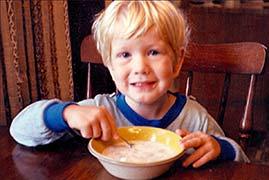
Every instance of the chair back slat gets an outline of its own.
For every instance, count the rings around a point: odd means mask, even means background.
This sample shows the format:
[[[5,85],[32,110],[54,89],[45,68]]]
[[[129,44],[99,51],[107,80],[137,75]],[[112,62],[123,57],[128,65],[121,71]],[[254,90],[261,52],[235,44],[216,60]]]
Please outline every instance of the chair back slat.
[[[256,75],[252,74],[250,80],[249,88],[248,89],[248,93],[244,110],[244,113],[242,118],[240,122],[239,132],[240,142],[241,148],[242,146],[244,150],[245,148],[246,150],[248,141],[250,139],[253,123],[252,119],[253,111],[253,100],[256,83]]]
[[[191,71],[189,71],[187,75],[186,86],[185,94],[186,96],[191,95],[192,87],[193,76],[193,72]]]
[[[231,78],[231,76],[228,72],[227,74],[226,72],[225,77],[223,85],[221,97],[220,101],[218,114],[217,119],[217,120],[221,127],[223,125],[225,112],[226,108],[226,106],[228,98],[230,84]]]

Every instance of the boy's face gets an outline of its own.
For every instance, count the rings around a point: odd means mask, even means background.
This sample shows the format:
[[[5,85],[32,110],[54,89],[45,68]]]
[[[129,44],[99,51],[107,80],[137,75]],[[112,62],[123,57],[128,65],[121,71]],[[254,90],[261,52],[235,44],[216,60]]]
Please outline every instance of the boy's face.
[[[183,52],[181,53],[182,57],[176,57],[171,47],[164,41],[163,41],[155,31],[151,30],[143,36],[133,39],[124,39],[119,37],[115,37],[112,42],[111,58],[111,62],[108,67],[118,90],[126,96],[126,101],[133,104],[145,104],[149,105],[158,102],[162,96],[164,96],[169,88],[170,88],[174,78],[178,75],[183,60]],[[180,58],[179,64],[175,65],[176,58]]]

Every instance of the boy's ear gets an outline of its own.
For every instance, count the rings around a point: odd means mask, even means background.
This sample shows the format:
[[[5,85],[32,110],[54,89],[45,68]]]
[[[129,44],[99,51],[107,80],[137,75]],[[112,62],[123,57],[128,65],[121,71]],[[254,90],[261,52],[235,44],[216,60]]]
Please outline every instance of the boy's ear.
[[[179,54],[179,56],[177,58],[177,64],[175,64],[174,71],[174,77],[177,77],[179,75],[182,65],[184,61],[184,58],[185,52],[184,48],[181,48]]]

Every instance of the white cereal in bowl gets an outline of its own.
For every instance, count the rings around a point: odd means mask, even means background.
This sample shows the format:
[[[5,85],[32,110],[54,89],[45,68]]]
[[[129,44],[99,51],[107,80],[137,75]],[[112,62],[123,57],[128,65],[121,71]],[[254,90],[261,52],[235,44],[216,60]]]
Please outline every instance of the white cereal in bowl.
[[[155,162],[167,159],[174,156],[176,152],[168,146],[164,144],[158,142],[146,141],[130,141],[133,145],[131,148],[124,143],[119,143],[106,147],[102,153],[104,155],[115,160],[124,162],[133,163],[148,163]]]

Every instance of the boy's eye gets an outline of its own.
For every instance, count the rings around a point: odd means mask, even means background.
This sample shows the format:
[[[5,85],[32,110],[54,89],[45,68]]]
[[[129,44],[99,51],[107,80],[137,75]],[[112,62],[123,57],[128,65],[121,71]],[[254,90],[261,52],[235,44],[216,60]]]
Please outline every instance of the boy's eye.
[[[155,50],[150,50],[149,55],[158,55],[159,53],[159,51]]]
[[[124,53],[120,53],[119,56],[123,58],[128,58],[130,55],[130,53],[126,52],[122,52]]]

